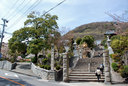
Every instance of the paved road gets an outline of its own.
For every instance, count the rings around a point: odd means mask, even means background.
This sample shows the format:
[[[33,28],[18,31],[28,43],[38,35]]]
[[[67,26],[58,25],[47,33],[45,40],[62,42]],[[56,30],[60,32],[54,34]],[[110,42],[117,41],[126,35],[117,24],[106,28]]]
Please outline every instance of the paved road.
[[[3,70],[0,70],[0,86],[67,86],[69,85],[65,85],[57,82],[52,81],[48,81],[40,79],[36,77],[32,77],[24,75],[11,72]]]
[[[32,72],[31,68],[31,64],[27,62],[17,62],[17,64],[16,69],[11,70],[11,71],[16,73],[25,74],[31,76],[37,76]]]

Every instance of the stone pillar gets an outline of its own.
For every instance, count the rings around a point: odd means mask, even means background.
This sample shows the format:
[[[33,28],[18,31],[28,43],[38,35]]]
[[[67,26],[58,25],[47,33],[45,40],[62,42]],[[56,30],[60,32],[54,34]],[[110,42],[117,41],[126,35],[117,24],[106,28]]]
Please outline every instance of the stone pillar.
[[[82,58],[83,54],[82,56],[83,51],[82,53],[82,48],[80,48],[80,57],[82,60],[83,56]]]
[[[105,50],[103,54],[104,60],[104,67],[105,79],[104,83],[107,84],[111,84],[111,79],[110,68],[110,64],[109,55],[109,51],[107,50]]]
[[[67,53],[64,53],[63,56],[63,81],[66,82],[68,81],[68,69],[69,71],[68,67],[69,69],[69,64],[68,60]]]
[[[88,65],[88,72],[91,72],[91,67],[89,62]]]
[[[51,51],[51,70],[54,70],[54,44],[52,44]]]

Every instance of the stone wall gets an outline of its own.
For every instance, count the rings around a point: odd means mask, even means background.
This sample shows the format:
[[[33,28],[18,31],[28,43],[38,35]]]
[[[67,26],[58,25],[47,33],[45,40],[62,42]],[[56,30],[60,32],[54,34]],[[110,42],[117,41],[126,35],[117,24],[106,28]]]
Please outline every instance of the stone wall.
[[[15,68],[16,67],[16,63],[11,63],[11,62],[4,60],[6,61],[0,61],[0,68],[6,70],[11,70]]]
[[[33,72],[35,74],[43,79],[48,80],[55,80],[55,72],[53,71],[44,69],[36,66],[32,63],[31,64],[31,69]]]

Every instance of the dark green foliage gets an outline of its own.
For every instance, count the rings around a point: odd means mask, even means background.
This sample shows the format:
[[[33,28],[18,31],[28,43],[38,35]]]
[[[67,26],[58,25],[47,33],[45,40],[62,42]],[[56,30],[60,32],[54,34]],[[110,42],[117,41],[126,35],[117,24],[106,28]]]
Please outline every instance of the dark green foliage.
[[[16,61],[16,57],[14,57],[10,59],[11,63],[14,63]]]
[[[44,69],[50,70],[51,69],[50,65],[44,65]]]
[[[51,66],[49,65],[47,65],[47,70],[50,70],[51,68]]]
[[[59,63],[59,61],[55,61],[54,67],[55,66],[56,67]]]
[[[113,54],[108,55],[112,58],[112,56]]]
[[[103,41],[102,39],[101,45],[106,46],[107,44],[106,45],[107,40],[106,37]]]
[[[38,62],[37,61],[37,57],[34,57],[30,60],[34,63]]]
[[[117,62],[121,61],[121,58],[120,57],[116,57],[115,56],[114,61]]]
[[[17,57],[19,55],[28,53],[26,54],[35,54],[35,57],[37,57],[39,52],[44,48],[46,49],[50,49],[49,48],[51,44],[50,37],[51,39],[53,38],[49,35],[54,32],[56,31],[54,30],[58,29],[58,26],[56,20],[59,18],[55,15],[52,15],[48,14],[42,15],[44,16],[36,14],[36,12],[34,12],[30,13],[27,17],[27,19],[24,23],[24,27],[14,32],[12,37],[9,41],[9,51],[11,55]]]
[[[46,64],[48,61],[47,57],[46,59],[45,57],[42,61],[43,64]]]
[[[120,40],[120,35],[114,35],[116,36],[112,36],[111,39],[112,40],[116,39]]]
[[[39,64],[40,68],[44,68],[45,65],[40,65]]]
[[[56,66],[56,70],[58,70],[62,67],[59,65],[58,65]]]
[[[47,56],[49,60],[51,57],[51,53],[48,53],[48,56]]]
[[[71,38],[69,44],[70,49],[73,53],[73,48],[74,50],[73,46],[74,40],[75,39]]]
[[[76,40],[77,45],[79,45],[82,40],[79,36]]]
[[[93,48],[94,46],[94,37],[90,35],[86,35],[88,36],[84,36],[82,39],[81,44],[85,43],[83,42],[87,43],[87,44],[89,48]]]
[[[113,49],[115,53],[119,53],[121,55],[126,51],[124,50],[128,50],[128,37],[126,36],[120,36],[120,39],[117,35],[117,39],[115,38],[114,37],[111,43],[111,46]]]
[[[121,71],[121,76],[124,78],[128,78],[128,65],[126,65],[126,67],[125,65]]]
[[[117,71],[119,69],[117,63],[113,63],[111,64],[114,71]]]
[[[2,57],[1,59],[0,57],[0,61],[3,61]]]
[[[70,50],[69,49],[68,56],[70,58],[74,56],[74,55],[72,51]]]
[[[44,56],[43,55],[39,55],[38,58],[43,58]]]
[[[39,65],[41,69],[42,68],[49,70],[51,69],[50,65]]]

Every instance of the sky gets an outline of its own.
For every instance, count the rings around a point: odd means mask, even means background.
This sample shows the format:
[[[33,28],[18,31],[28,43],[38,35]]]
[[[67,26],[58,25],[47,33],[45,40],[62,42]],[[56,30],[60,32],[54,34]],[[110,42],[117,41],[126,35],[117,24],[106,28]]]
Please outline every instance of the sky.
[[[58,22],[59,29],[63,34],[81,25],[90,23],[94,22],[113,21],[113,19],[105,13],[107,12],[113,14],[119,15],[119,16],[126,11],[128,11],[128,0],[65,0],[63,3],[51,11],[49,13],[52,15],[57,15],[58,17],[57,24]],[[8,20],[10,22],[6,23],[7,27],[5,27],[5,31],[9,33],[12,33],[17,30],[23,27],[24,27],[24,22],[27,18],[27,15],[31,12],[33,11],[40,12],[40,14],[43,14],[45,10],[46,11],[53,7],[62,1],[64,0],[1,0],[0,3],[0,18],[3,18]],[[6,33],[5,32],[3,41],[8,43],[8,39],[11,38],[11,35]],[[3,22],[4,21],[0,20],[0,24],[3,24]],[[0,26],[0,30],[2,31],[2,26]]]

